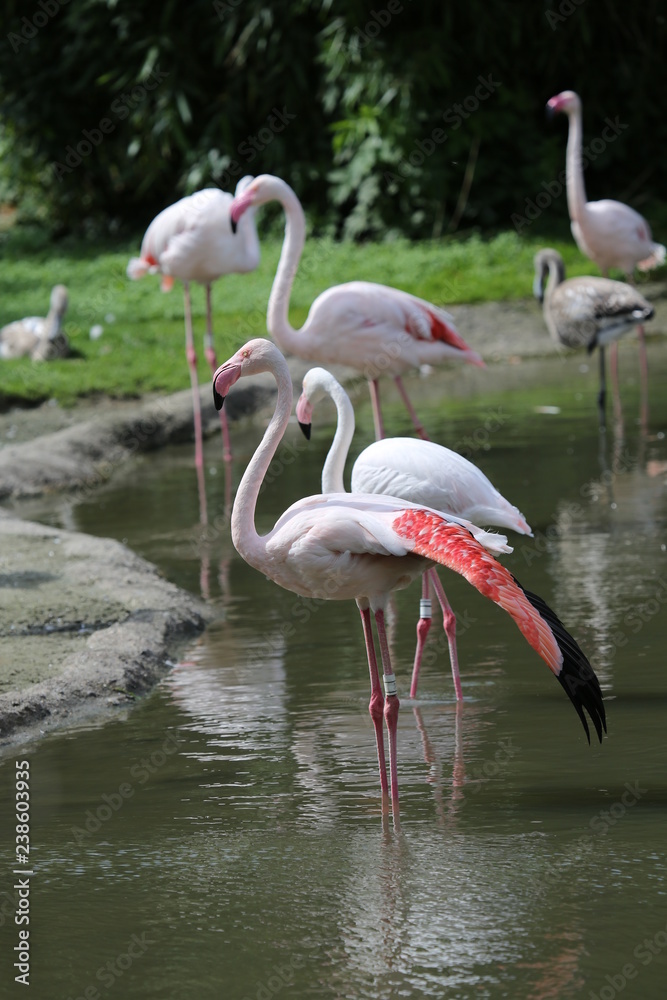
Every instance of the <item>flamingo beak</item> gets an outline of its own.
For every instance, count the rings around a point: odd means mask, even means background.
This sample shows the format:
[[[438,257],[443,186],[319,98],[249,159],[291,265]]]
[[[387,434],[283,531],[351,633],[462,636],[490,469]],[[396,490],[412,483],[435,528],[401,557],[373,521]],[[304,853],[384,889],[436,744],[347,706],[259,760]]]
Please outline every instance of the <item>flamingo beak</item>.
[[[312,412],[312,405],[306,395],[302,393],[297,403],[296,410],[297,420],[302,431],[307,440],[311,439]]]
[[[236,235],[237,231],[237,223],[234,219],[234,218],[230,216],[231,228],[233,234]]]
[[[543,274],[536,274],[534,279],[533,286],[533,294],[540,304],[542,304],[544,297]]]
[[[232,232],[236,233],[239,220],[242,216],[254,203],[254,191],[249,188],[244,191],[233,199],[230,208],[230,216]]]
[[[229,390],[241,375],[241,365],[239,362],[232,360],[220,366],[213,375],[213,399],[216,410],[221,410]]]
[[[546,105],[546,111],[547,119],[550,120],[552,119],[559,109],[558,98],[554,97],[549,100]]]

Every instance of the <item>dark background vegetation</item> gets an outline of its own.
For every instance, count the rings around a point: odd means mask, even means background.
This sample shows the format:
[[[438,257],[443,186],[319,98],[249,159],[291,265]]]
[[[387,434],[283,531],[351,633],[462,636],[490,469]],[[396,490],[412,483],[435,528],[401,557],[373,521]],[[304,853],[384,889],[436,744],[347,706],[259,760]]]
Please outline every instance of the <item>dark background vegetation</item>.
[[[629,5],[612,0],[468,0],[464,3],[439,0],[366,0],[188,0],[44,0],[5,0],[0,17],[0,202],[17,204],[24,215],[45,219],[54,231],[139,232],[162,207],[199,187],[214,184],[232,190],[242,173],[274,172],[288,179],[300,196],[316,232],[357,237],[381,237],[398,232],[411,237],[430,237],[471,228],[486,232],[512,227],[512,218],[564,169],[566,121],[545,121],[545,101],[563,88],[577,89],[583,100],[585,141],[600,136],[608,117],[629,125],[586,169],[589,198],[611,196],[627,201],[650,218],[657,238],[664,237],[667,130],[664,110],[667,87],[667,8],[662,0]],[[499,85],[457,128],[455,109],[489,74]],[[54,168],[105,119],[114,127],[69,170]],[[566,203],[562,197],[543,222],[566,228]],[[295,116],[280,133],[268,127],[274,107]],[[429,156],[418,155],[435,127],[448,136]]]

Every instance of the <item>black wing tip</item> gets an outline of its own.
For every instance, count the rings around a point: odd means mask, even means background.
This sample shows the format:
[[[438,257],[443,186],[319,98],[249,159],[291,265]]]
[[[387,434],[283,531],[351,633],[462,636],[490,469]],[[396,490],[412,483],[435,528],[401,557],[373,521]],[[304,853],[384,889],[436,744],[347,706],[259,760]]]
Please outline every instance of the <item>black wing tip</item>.
[[[213,399],[216,411],[220,411],[222,409],[225,399],[214,387],[213,390]]]
[[[311,423],[303,423],[300,421],[298,421],[301,430],[307,440],[310,440],[311,436],[311,431],[312,427]]]
[[[603,733],[607,732],[606,714],[599,681],[590,663],[576,641],[565,628],[557,616],[541,597],[524,590],[526,597],[550,627],[563,656],[563,663],[557,679],[570,699],[581,721],[590,745],[590,733],[584,710],[586,708],[601,744]]]

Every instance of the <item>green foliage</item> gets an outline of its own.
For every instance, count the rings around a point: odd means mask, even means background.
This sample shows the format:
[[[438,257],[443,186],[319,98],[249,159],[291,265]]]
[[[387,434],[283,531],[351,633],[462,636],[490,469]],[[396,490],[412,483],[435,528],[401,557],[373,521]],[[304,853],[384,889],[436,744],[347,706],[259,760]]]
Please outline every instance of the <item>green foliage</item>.
[[[583,97],[585,139],[599,137],[606,118],[618,118],[629,126],[595,158],[586,172],[590,197],[617,196],[663,223],[667,170],[663,154],[667,129],[659,97],[667,82],[667,20],[660,0],[634,6],[561,0],[507,5],[499,0],[469,0],[467,4],[381,0],[376,6],[357,0],[290,0],[270,5],[261,0],[81,0],[61,6],[57,0],[30,5],[4,0],[0,38],[0,197],[18,202],[24,214],[43,218],[55,229],[138,230],[163,207],[194,188],[216,183],[229,191],[245,173],[274,172],[289,180],[306,206],[317,231],[353,237],[402,235],[435,238],[460,228],[503,229],[564,169],[565,120],[547,125],[543,106],[550,95],[571,86]],[[565,198],[559,195],[545,214],[543,225],[566,223]]]

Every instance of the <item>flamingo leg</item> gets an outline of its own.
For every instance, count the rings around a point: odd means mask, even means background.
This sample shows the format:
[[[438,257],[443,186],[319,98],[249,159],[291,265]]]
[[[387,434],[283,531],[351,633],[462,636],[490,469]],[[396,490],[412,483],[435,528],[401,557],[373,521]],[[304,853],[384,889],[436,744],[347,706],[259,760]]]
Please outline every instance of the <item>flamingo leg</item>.
[[[380,682],[372,630],[370,607],[359,607],[361,616],[369,668],[371,685],[371,698],[369,704],[369,710],[375,731],[381,787],[383,799],[388,798],[389,791],[387,779],[384,743],[383,723],[384,697]]]
[[[402,380],[401,376],[394,376],[395,382],[405,406],[409,414],[417,434],[422,440],[430,440],[423,427],[410,400]]]
[[[396,684],[391,662],[388,642],[386,634],[384,610],[380,608],[374,612],[383,668],[385,691],[384,715],[388,733],[390,776],[392,806],[396,813],[398,809],[397,741],[397,723],[400,703],[396,693]]]
[[[376,440],[380,440],[384,438],[385,434],[380,405],[379,392],[379,383],[377,379],[369,379],[368,381],[373,411],[374,427]]]
[[[193,412],[195,447],[195,465],[197,477],[200,507],[200,521],[204,527],[207,523],[207,511],[204,472],[203,465],[203,447],[201,405],[197,372],[197,359],[193,335],[191,302],[189,282],[184,282],[184,306],[186,349],[186,355],[190,376],[193,401]]]
[[[205,355],[212,372],[214,374],[218,367],[213,339],[212,322],[212,295],[211,284],[210,282],[205,285],[206,299],[206,321],[205,344]],[[223,441],[223,460],[227,463],[231,463],[232,458],[230,438],[227,417],[224,408],[221,408],[219,412],[221,430]]]
[[[423,573],[422,578],[422,596],[420,600],[420,616],[417,625],[417,643],[414,660],[410,691],[410,695],[412,699],[416,698],[419,675],[425,642],[432,623],[430,592],[429,586],[428,573]]]
[[[460,676],[456,640],[456,618],[435,569],[431,568],[427,572],[430,578],[442,610],[443,618],[443,626],[448,641],[451,667],[457,702],[463,701],[463,697]]]

